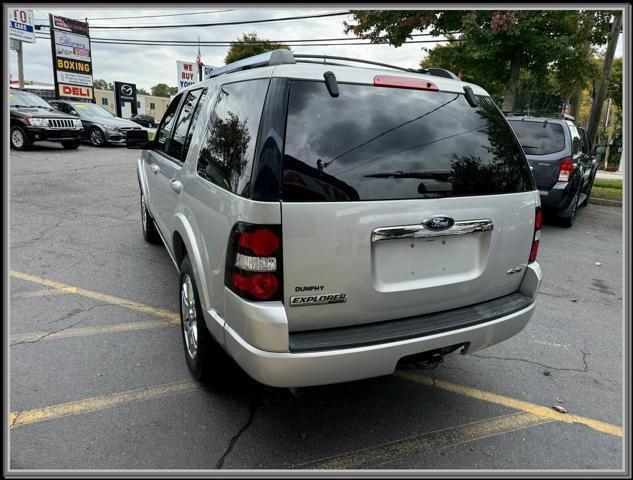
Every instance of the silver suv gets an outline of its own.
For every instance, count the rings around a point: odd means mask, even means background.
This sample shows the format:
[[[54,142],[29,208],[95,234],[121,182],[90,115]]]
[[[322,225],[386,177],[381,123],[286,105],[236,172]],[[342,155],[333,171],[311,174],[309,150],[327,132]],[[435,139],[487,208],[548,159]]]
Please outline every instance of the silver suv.
[[[188,365],[195,378],[212,376],[222,368],[208,360],[221,347],[255,380],[271,386],[296,387],[342,382],[392,373],[401,360],[446,353],[458,349],[467,354],[503,341],[523,330],[532,315],[542,272],[536,261],[541,223],[540,200],[525,155],[504,116],[482,88],[463,82],[446,70],[414,71],[375,63],[334,57],[320,58],[277,50],[218,68],[213,77],[184,90],[174,97],[151,142],[146,131],[128,133],[127,147],[145,149],[137,163],[143,233],[148,242],[163,241],[180,275],[179,291],[184,349]]]

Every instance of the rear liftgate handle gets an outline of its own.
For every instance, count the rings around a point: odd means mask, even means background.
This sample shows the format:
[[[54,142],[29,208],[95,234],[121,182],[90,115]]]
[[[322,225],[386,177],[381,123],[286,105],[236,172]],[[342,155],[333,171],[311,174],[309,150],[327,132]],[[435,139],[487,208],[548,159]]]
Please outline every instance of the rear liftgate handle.
[[[422,224],[414,225],[408,225],[379,228],[373,230],[371,236],[371,242],[374,243],[389,240],[438,237],[468,234],[478,232],[493,231],[493,222],[489,219],[478,219],[474,220],[457,221],[451,228],[441,231],[435,231],[427,229]]]
[[[180,192],[182,188],[182,183],[174,178],[170,179],[170,184],[171,188],[177,193],[181,193]]]

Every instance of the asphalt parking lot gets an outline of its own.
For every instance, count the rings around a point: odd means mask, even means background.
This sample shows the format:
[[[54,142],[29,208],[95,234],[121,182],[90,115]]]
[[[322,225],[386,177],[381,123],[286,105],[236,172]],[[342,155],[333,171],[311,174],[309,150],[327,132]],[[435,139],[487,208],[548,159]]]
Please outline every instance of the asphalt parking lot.
[[[538,258],[545,275],[534,316],[521,335],[471,356],[452,354],[433,370],[399,370],[393,376],[295,391],[260,386],[237,370],[217,384],[200,385],[191,379],[185,363],[178,322],[177,274],[164,247],[146,244],[142,238],[135,164],[139,152],[118,147],[98,149],[84,145],[75,151],[65,151],[55,144],[43,143],[31,152],[10,152],[10,411],[10,468],[15,469],[280,469],[292,468],[453,469],[623,469],[623,395],[622,210],[593,204],[579,211],[572,229],[545,224]],[[551,406],[562,405],[568,413],[557,413]]]

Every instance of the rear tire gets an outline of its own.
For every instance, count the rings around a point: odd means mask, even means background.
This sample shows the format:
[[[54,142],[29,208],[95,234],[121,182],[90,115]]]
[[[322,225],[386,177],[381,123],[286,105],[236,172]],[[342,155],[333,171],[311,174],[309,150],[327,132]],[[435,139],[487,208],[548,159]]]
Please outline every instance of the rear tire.
[[[141,206],[141,215],[143,236],[145,240],[149,243],[153,244],[157,244],[161,241],[158,232],[158,231],[153,219],[148,211],[143,193],[141,192],[140,200]]]
[[[11,127],[10,134],[10,139],[11,147],[19,151],[27,151],[32,149],[32,142],[24,128],[17,126]]]
[[[197,286],[189,257],[185,256],[181,264],[180,271],[179,293],[180,301],[181,330],[186,363],[192,375],[198,380],[203,381],[208,380],[212,377],[220,379],[228,366],[228,357],[221,347],[213,338],[207,328],[199,298]]]
[[[580,189],[579,187],[574,197],[567,213],[567,215],[560,217],[560,222],[563,227],[568,228],[572,227],[574,223],[576,212],[578,207],[578,203],[580,194]]]
[[[62,145],[64,149],[73,150],[77,149],[80,145],[80,141],[78,140],[74,140],[70,141],[62,141],[61,144]]]

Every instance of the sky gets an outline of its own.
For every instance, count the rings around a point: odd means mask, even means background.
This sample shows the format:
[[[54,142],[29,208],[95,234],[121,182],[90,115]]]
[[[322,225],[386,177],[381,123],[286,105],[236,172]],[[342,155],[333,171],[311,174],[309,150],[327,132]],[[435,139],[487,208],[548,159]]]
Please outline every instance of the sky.
[[[201,41],[230,41],[238,39],[243,33],[256,33],[261,38],[273,40],[354,37],[343,32],[343,21],[354,22],[351,15],[257,24],[169,29],[109,30],[97,30],[94,26],[150,25],[223,22],[317,14],[344,11],[344,8],[314,9],[245,8],[217,7],[207,4],[206,8],[184,7],[180,9],[124,9],[120,8],[70,9],[41,7],[33,10],[36,24],[48,24],[48,13],[81,20],[87,17],[91,28],[91,37],[162,40],[196,40],[199,36]],[[139,87],[148,90],[157,83],[177,84],[176,60],[194,61],[198,50],[196,46],[112,45],[92,43],[93,77],[104,79],[109,82],[119,81],[134,83]],[[308,46],[292,47],[294,53],[312,53],[355,57],[407,67],[417,67],[426,54],[424,50],[432,48],[435,43],[406,44],[398,48],[386,45],[328,46]],[[50,40],[38,39],[34,44],[24,43],[24,74],[27,81],[53,84],[53,78]],[[207,65],[223,66],[228,47],[201,46],[202,61]],[[12,50],[10,70],[13,79],[17,79],[17,53]],[[147,17],[154,15],[211,11],[216,12],[191,15],[182,15],[171,17]],[[615,57],[622,57],[622,41],[620,37]],[[108,17],[135,17],[127,19],[103,19]]]

